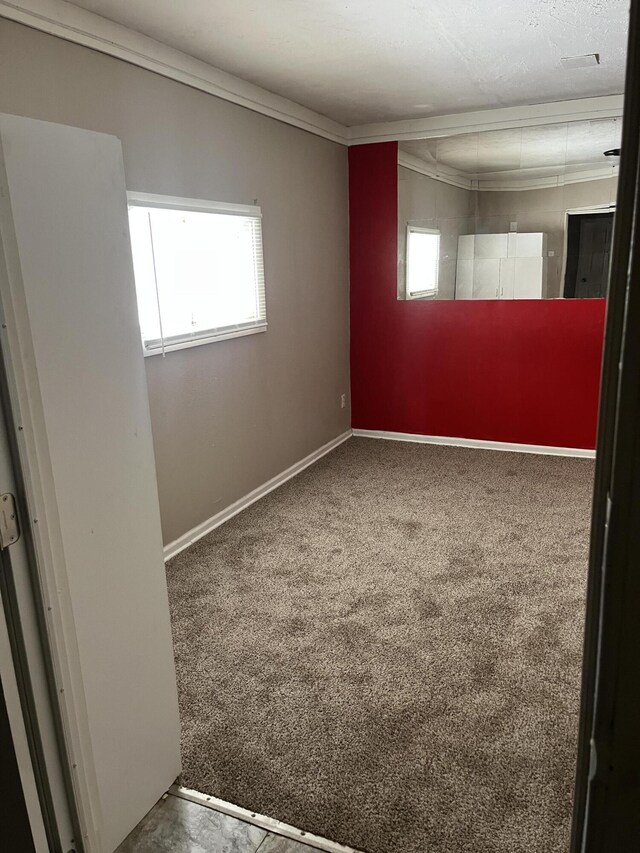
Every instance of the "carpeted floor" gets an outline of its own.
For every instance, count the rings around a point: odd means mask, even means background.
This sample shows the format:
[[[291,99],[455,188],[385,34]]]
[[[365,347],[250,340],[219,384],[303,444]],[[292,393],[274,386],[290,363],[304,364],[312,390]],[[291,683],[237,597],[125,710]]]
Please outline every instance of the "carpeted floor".
[[[575,752],[583,617],[593,462],[583,460],[360,439],[352,440],[170,561],[168,573],[183,732],[183,784],[371,853],[564,853],[568,848]]]

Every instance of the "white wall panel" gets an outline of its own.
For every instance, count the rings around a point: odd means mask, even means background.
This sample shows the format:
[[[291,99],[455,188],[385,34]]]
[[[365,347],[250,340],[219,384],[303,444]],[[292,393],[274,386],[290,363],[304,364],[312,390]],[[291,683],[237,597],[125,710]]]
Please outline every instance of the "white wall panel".
[[[60,546],[58,564],[42,569],[56,572],[58,588],[68,587],[79,664],[74,685],[75,712],[85,715],[91,742],[86,760],[95,769],[97,833],[102,851],[111,852],[173,781],[180,769],[178,709],[146,380],[138,326],[128,228],[121,144],[116,137],[13,116],[0,116],[0,141],[6,174],[2,242],[18,255],[2,288],[3,305],[15,311],[9,334],[11,362],[21,367],[28,406],[26,428],[36,435],[40,457],[29,459],[32,471],[50,471],[45,514],[37,521]]]

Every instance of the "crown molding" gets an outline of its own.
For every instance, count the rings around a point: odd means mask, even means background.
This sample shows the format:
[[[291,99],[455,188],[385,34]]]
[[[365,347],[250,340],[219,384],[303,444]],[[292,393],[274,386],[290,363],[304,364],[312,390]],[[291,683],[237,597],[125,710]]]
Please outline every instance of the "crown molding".
[[[435,138],[481,131],[497,130],[562,123],[568,121],[580,121],[623,116],[623,94],[596,97],[522,106],[509,107],[416,119],[363,125],[350,128],[350,145],[390,141],[406,141],[428,138]]]
[[[447,136],[464,133],[576,121],[622,115],[623,95],[615,95],[541,104],[502,108],[348,127],[288,99],[225,72],[147,36],[62,0],[0,0],[0,18],[5,18],[125,61],[246,108],[343,145],[354,145]]]
[[[605,167],[595,167],[559,176],[524,178],[520,179],[514,178],[509,178],[494,180],[482,180],[477,183],[477,190],[485,192],[517,191],[552,188],[560,188],[567,185],[606,179],[618,176],[618,171]]]
[[[472,181],[462,173],[455,170],[449,173],[440,172],[436,166],[430,164],[418,157],[409,153],[399,150],[398,153],[398,165],[443,183],[467,190],[474,189]]]
[[[438,171],[437,167],[433,166],[414,155],[398,150],[398,165],[443,183],[471,191],[487,192],[518,191],[561,187],[565,185],[617,177],[618,171],[608,167],[599,167],[587,168],[561,176],[516,177],[520,173],[515,170],[512,176],[505,172],[504,177],[478,180],[469,178],[465,173],[455,170],[449,173]]]
[[[20,0],[9,2],[0,1],[0,16],[120,59],[244,107],[338,143],[347,145],[349,135],[348,128],[295,102],[220,70],[181,51],[169,47],[147,36],[62,0]]]

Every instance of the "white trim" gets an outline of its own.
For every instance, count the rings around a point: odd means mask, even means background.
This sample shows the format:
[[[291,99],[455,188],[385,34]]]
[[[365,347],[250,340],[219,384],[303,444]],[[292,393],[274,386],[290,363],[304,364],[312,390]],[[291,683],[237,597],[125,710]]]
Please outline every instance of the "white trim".
[[[440,172],[435,164],[431,165],[418,157],[402,150],[398,148],[398,165],[405,168],[446,184],[469,190],[473,189],[472,180],[457,170],[453,170],[449,173]]]
[[[405,235],[405,269],[404,296],[405,300],[409,300],[437,298],[439,281],[440,255],[441,230],[411,224],[407,223]],[[410,291],[408,285],[410,274],[410,235],[413,233],[427,234],[438,237],[437,246],[438,255],[436,260],[435,281],[435,287],[427,290],[417,291]]]
[[[591,213],[615,213],[616,209],[616,200],[608,204],[600,204],[578,208],[570,208],[564,211],[564,232],[565,238],[563,242],[563,255],[560,280],[561,290],[561,294],[560,298],[565,298],[564,293],[566,281],[565,282],[568,254],[568,228],[570,215],[587,215]]]
[[[576,184],[618,177],[618,171],[608,167],[595,167],[562,175],[545,177],[514,179],[486,179],[478,181],[476,189],[484,192],[521,191],[561,187],[572,184]]]
[[[0,2],[0,16],[123,60],[249,109],[341,144],[348,144],[348,129],[339,123],[288,99],[227,73],[147,36],[62,0],[22,0],[7,2]]]
[[[0,16],[120,59],[306,131],[344,145],[438,137],[477,131],[541,125],[622,115],[623,98],[621,94],[521,106],[492,109],[406,120],[383,122],[347,127],[297,103],[218,69],[181,51],[169,47],[156,40],[62,0],[0,0]]]
[[[586,206],[578,208],[570,208],[565,211],[565,214],[570,215],[586,215],[591,213],[604,212],[615,213],[616,207],[616,200],[608,204],[598,204],[591,206]]]
[[[298,474],[351,437],[353,431],[349,429],[263,484],[236,501],[207,520],[197,525],[189,531],[164,547],[165,561],[170,559],[248,507]]]
[[[144,192],[126,191],[127,199],[129,206],[139,206],[163,209],[186,210],[209,213],[218,213],[228,215],[236,215],[257,218],[262,218],[262,212],[260,206],[221,202],[205,199],[199,199],[176,197]]]
[[[586,168],[581,171],[555,176],[523,178],[506,176],[478,179],[472,178],[453,168],[450,172],[443,172],[434,164],[430,164],[413,155],[398,149],[398,166],[402,167],[446,184],[471,191],[490,192],[531,190],[559,187],[565,185],[618,177],[618,169],[607,166]],[[513,175],[522,175],[523,171],[515,171]]]
[[[148,348],[143,340],[143,355],[145,358],[165,354],[171,352],[195,347],[255,334],[266,332],[268,327],[267,321],[265,321],[248,328],[238,329],[172,343],[159,344],[152,348]]]
[[[512,452],[587,458],[595,458],[595,450],[579,448],[524,444],[457,437],[450,437],[403,433],[378,430],[352,429],[353,437],[365,437],[377,439],[441,445]]]
[[[156,303],[159,322],[160,337],[156,339],[148,339],[142,334],[143,353],[144,357],[160,355],[175,351],[259,333],[266,332],[267,327],[262,235],[262,212],[259,206],[171,196],[144,192],[126,191],[128,208],[187,211],[228,216],[237,216],[254,222],[260,241],[253,241],[254,251],[260,255],[258,259],[254,254],[254,268],[257,278],[257,310],[258,316],[255,320],[202,330],[194,334],[184,333],[180,335],[164,336],[163,329],[163,320],[156,277]],[[156,276],[156,259],[154,255],[153,260],[153,271]],[[153,241],[151,247],[153,255]]]
[[[302,843],[327,853],[359,853],[355,849],[296,828],[278,820],[248,810],[213,796],[209,796],[174,784],[169,790],[169,794],[235,818],[270,832]]]
[[[621,116],[623,111],[623,94],[612,95],[520,106],[484,110],[455,114],[435,116],[419,119],[384,122],[350,127],[349,145],[389,141],[404,141],[416,139],[435,138],[481,131],[534,126]]]

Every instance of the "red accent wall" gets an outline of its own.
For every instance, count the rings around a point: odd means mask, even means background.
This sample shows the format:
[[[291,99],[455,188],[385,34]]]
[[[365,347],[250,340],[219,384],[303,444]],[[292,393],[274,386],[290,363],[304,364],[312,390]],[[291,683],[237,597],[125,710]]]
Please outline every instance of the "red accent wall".
[[[352,427],[356,428],[580,448],[595,448],[598,399],[606,300],[470,301],[398,301],[397,296],[397,143],[382,143],[349,148]]]

